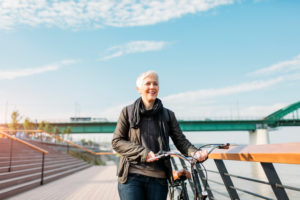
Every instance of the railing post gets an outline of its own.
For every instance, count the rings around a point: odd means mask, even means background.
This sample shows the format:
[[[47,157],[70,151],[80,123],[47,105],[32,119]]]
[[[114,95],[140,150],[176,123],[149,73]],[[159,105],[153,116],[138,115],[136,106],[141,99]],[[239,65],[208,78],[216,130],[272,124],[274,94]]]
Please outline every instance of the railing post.
[[[284,188],[275,186],[278,184],[282,185],[281,184],[281,182],[277,173],[272,163],[267,163],[261,162],[261,165],[268,179],[273,191],[275,195],[278,200],[287,200],[289,199],[286,192]]]
[[[218,159],[214,159],[216,165],[218,169],[225,186],[231,199],[232,200],[239,200],[239,197],[237,192],[234,188],[233,182],[229,176],[225,176],[225,174],[228,174],[228,172],[223,161]]]
[[[13,139],[10,138],[10,160],[9,165],[8,172],[11,172],[12,164],[13,149]]]
[[[45,153],[42,153],[42,165],[41,178],[41,185],[45,184],[44,183],[44,167],[45,157]]]

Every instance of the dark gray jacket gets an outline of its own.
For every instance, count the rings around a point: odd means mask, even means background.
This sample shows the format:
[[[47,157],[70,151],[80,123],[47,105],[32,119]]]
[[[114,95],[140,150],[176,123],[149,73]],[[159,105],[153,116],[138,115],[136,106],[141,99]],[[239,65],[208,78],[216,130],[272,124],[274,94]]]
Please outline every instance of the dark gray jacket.
[[[115,151],[121,155],[117,173],[119,183],[126,183],[127,179],[130,163],[135,164],[142,163],[146,162],[146,158],[150,150],[145,148],[141,144],[141,140],[140,129],[130,128],[129,121],[129,116],[134,104],[132,104],[122,109],[114,134],[112,142],[112,146]],[[165,113],[169,116],[165,117],[167,121],[167,137],[163,138],[167,138],[170,136],[174,143],[177,149],[186,156],[197,150],[186,138],[183,134],[180,128],[177,120],[173,111],[163,108]],[[170,179],[172,175],[172,170],[170,161],[166,160],[165,164],[166,172]],[[168,138],[166,142],[169,147],[169,142]]]

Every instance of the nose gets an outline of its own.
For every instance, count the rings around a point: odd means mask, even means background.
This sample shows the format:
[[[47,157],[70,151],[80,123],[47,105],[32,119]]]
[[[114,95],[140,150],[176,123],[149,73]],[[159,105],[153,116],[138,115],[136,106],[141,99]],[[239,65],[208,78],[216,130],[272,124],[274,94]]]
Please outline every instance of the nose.
[[[156,86],[154,84],[150,84],[150,88],[154,88]]]

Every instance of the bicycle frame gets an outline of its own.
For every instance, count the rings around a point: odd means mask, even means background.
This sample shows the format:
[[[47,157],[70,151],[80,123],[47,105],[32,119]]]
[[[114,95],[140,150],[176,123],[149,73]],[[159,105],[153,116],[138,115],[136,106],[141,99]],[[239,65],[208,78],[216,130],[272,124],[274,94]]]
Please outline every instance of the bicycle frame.
[[[198,172],[196,166],[197,163],[199,163],[197,159],[194,157],[186,157],[178,152],[170,151],[168,152],[162,152],[153,158],[151,159],[159,159],[163,157],[173,156],[178,157],[183,160],[188,162],[189,163],[191,168],[190,170],[192,177],[192,178],[194,185],[194,194],[195,200],[204,200],[207,198],[208,194],[204,184],[204,190],[202,190],[201,184],[199,180],[199,177]],[[214,149],[218,148],[223,149],[228,149],[230,145],[229,143],[225,144],[207,144],[200,147],[199,150],[201,150],[201,148],[208,146],[212,146],[212,147],[208,152],[208,156]],[[185,180],[181,180],[181,186],[183,189],[183,194],[179,194],[184,196],[183,200],[184,199],[188,199],[187,191],[185,190],[182,184],[185,184]],[[202,164],[205,160],[201,162]]]

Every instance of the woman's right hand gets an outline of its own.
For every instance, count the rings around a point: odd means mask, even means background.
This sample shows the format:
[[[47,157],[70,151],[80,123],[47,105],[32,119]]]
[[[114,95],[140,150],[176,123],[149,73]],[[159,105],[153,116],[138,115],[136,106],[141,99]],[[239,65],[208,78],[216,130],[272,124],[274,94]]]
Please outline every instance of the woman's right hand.
[[[146,162],[153,162],[158,160],[158,158],[154,158],[157,156],[151,151],[150,151],[147,156],[146,158]]]

